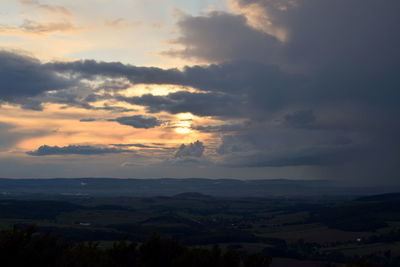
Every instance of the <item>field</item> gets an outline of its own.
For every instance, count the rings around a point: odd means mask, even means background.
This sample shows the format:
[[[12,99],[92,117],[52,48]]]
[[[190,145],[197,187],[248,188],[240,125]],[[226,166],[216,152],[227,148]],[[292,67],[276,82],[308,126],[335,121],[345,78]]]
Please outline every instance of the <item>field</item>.
[[[379,263],[386,261],[390,251],[391,261],[400,255],[399,206],[397,201],[377,201],[309,199],[249,198],[213,197],[197,193],[188,193],[167,197],[100,197],[78,196],[50,196],[46,198],[0,199],[0,229],[6,229],[14,226],[21,227],[34,224],[39,232],[50,232],[73,242],[94,241],[105,247],[117,240],[126,239],[142,243],[153,233],[159,233],[162,237],[177,239],[188,246],[210,246],[217,243],[225,250],[231,249],[240,251],[265,253],[273,257],[273,266],[317,266],[330,262],[338,264],[357,261],[363,258],[373,259]]]

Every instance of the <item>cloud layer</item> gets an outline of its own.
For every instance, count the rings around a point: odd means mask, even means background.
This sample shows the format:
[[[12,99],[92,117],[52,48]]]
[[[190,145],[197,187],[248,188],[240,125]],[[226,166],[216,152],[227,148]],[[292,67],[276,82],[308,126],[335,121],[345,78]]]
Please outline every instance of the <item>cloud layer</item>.
[[[41,62],[34,58],[27,56],[5,51],[0,51],[0,81],[1,85],[0,90],[0,100],[12,102],[23,102],[24,98],[38,95],[47,91],[64,89],[70,87],[75,84],[75,80],[62,77],[52,70],[45,67]]]
[[[126,125],[131,126],[135,128],[141,128],[146,129],[153,128],[159,126],[163,123],[163,121],[156,119],[158,118],[139,115],[135,115],[133,116],[119,117],[115,119],[114,120],[123,125]]]
[[[213,124],[208,125],[194,124],[190,127],[195,133],[208,134],[210,139],[182,145],[168,158],[175,163],[187,161],[198,162],[209,156],[215,167],[272,168],[312,167],[316,173],[332,177],[365,179],[371,181],[379,176],[388,181],[395,181],[400,157],[400,123],[400,84],[398,63],[400,59],[400,37],[398,33],[400,2],[396,0],[382,2],[374,0],[276,0],[231,0],[232,12],[214,11],[200,16],[182,15],[177,24],[177,35],[170,50],[163,51],[164,55],[181,58],[197,63],[180,69],[174,68],[143,67],[113,62],[86,60],[42,63],[34,58],[9,52],[0,52],[0,101],[39,111],[42,103],[55,103],[92,110],[108,110],[118,113],[131,111],[135,114],[113,115],[113,121],[149,132],[165,123],[160,118],[187,112],[197,116],[198,121],[212,120]],[[41,146],[29,155],[98,154],[129,152],[117,148],[82,146]],[[171,85],[179,89],[158,94],[150,92],[127,94],[126,90],[132,86],[144,84],[161,87]],[[169,134],[158,134],[167,139]]]
[[[70,145],[62,147],[57,146],[53,146],[43,145],[36,150],[27,152],[28,155],[34,156],[38,156],[61,155],[96,155],[109,154],[118,153],[133,152],[130,150],[121,149],[115,148],[111,148],[95,146],[77,145]]]

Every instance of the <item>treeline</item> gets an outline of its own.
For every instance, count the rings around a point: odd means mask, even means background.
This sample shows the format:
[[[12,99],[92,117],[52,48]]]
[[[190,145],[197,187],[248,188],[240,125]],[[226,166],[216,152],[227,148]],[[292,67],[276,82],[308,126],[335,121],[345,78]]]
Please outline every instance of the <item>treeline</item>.
[[[311,223],[315,222],[322,223],[331,228],[347,231],[356,231],[360,232],[365,231],[375,231],[380,228],[388,227],[387,221],[400,221],[400,201],[367,202],[366,201],[362,202],[353,201],[353,202],[330,206],[323,207],[318,210],[311,212],[307,222]]]
[[[377,249],[376,251],[365,255],[355,255],[349,256],[338,250],[329,250],[327,247],[317,243],[307,242],[301,239],[296,242],[288,244],[282,240],[276,240],[275,245],[271,247],[268,247],[263,250],[264,254],[272,256],[274,258],[285,258],[296,259],[302,261],[307,261],[305,260],[324,262],[326,263],[320,266],[333,267],[344,266],[349,267],[396,267],[400,266],[400,257],[392,254],[391,250],[386,250],[383,246],[382,250]]]
[[[270,265],[272,258],[263,253],[249,254],[242,253],[232,250],[222,251],[216,244],[211,248],[185,246],[173,239],[163,239],[154,234],[142,244],[124,240],[116,242],[109,248],[100,247],[98,243],[90,242],[75,243],[64,241],[49,233],[37,233],[34,226],[22,229],[17,227],[0,232],[0,250],[1,266],[25,266],[58,267],[87,267],[91,266],[102,267],[212,267],[266,267]]]
[[[393,230],[393,229],[388,232],[379,234],[373,235],[364,240],[364,243],[380,243],[378,242],[385,243],[392,243],[399,242],[400,240],[400,229]]]
[[[358,232],[367,231],[375,231],[380,228],[386,227],[387,225],[386,221],[390,220],[391,217],[387,215],[389,208],[379,204],[346,205],[331,207],[325,207],[310,214],[307,222],[311,223],[316,222],[321,223],[328,226],[328,227],[345,231],[354,231]]]

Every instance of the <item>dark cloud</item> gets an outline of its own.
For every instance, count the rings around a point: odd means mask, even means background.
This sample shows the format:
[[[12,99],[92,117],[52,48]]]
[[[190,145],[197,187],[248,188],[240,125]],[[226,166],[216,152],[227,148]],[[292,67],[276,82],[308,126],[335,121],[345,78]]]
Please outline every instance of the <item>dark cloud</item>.
[[[221,163],[222,166],[226,166],[235,168],[252,167],[281,167],[304,166],[323,166],[327,165],[340,164],[346,160],[342,156],[345,154],[341,151],[333,149],[329,151],[325,149],[321,151],[317,149],[308,149],[310,150],[298,151],[291,151],[285,155],[273,155],[266,153],[255,153],[247,155],[239,155],[224,157]]]
[[[269,112],[277,109],[283,106],[292,98],[291,94],[296,92],[295,87],[303,85],[303,78],[298,75],[287,74],[281,71],[278,67],[259,63],[238,61],[217,65],[186,67],[177,77],[182,77],[174,81],[174,83],[195,87],[205,92],[203,93],[197,93],[182,91],[169,94],[165,96],[157,96],[149,94],[137,97],[125,97],[121,96],[117,99],[123,101],[133,104],[146,106],[149,112],[154,112],[166,111],[171,113],[190,112],[197,115],[202,116],[241,117],[264,117],[265,112]]]
[[[164,122],[160,120],[159,120],[155,117],[144,116],[140,115],[135,115],[133,116],[119,117],[111,121],[116,121],[121,124],[131,126],[135,128],[141,128],[146,129],[153,128],[159,126]]]
[[[131,104],[146,106],[149,113],[157,113],[162,111],[166,111],[173,114],[188,112],[201,116],[233,116],[237,115],[237,110],[235,107],[235,101],[231,96],[223,94],[205,93],[194,93],[183,91],[173,93],[163,96],[157,96],[148,94],[137,97],[119,97],[119,100],[127,102]],[[240,99],[236,100],[240,102]]]
[[[55,103],[63,105],[61,108],[76,107],[91,110],[106,110],[117,113],[135,111],[135,109],[128,108],[119,106],[115,104],[115,97],[107,93],[101,93],[102,87],[93,87],[81,81],[79,85],[66,89],[62,89],[55,91],[49,91],[33,97],[27,97],[20,99],[21,108],[37,110],[42,110],[42,103]],[[102,102],[100,106],[98,103],[94,105],[95,102]]]
[[[247,124],[243,123],[244,124],[227,124],[202,126],[204,125],[195,125],[191,127],[192,129],[203,132],[210,133],[215,133],[232,132],[236,132],[241,131],[249,127],[251,125]]]
[[[400,37],[396,34],[397,26],[400,21],[398,14],[400,3],[395,0],[389,0],[384,3],[374,0],[339,0],[335,1],[323,0],[305,0],[301,1],[281,0],[274,1],[268,0],[233,0],[241,7],[253,11],[258,10],[263,12],[269,23],[269,27],[277,27],[285,29],[288,35],[288,39],[285,52],[291,61],[301,61],[314,68],[319,68],[326,65],[339,64],[345,67],[344,62],[352,66],[356,65],[360,68],[371,67],[376,69],[376,65],[391,64],[396,62],[400,53],[397,48],[400,43]],[[251,16],[251,11],[246,15]]]
[[[41,111],[43,110],[42,101],[38,98],[31,98],[27,97],[29,98],[20,98],[18,101],[21,108],[24,109],[37,111]]]
[[[274,167],[297,166],[320,166],[338,164],[349,159],[348,153],[360,149],[348,137],[345,142],[340,142],[335,134],[329,133],[306,130],[294,131],[290,129],[265,129],[265,131],[254,132],[238,135],[224,135],[221,145],[217,148],[217,152],[222,156],[220,164],[224,166],[237,167]],[[342,140],[346,138],[343,135]]]
[[[68,74],[76,77],[92,79],[99,76],[118,78],[125,78],[135,84],[171,84],[194,87],[203,91],[238,93],[243,93],[243,90],[251,90],[263,92],[272,98],[284,95],[286,88],[289,88],[302,81],[300,75],[293,75],[283,72],[276,66],[248,61],[240,61],[228,62],[216,65],[186,67],[182,70],[174,69],[164,69],[148,67],[138,67],[130,65],[124,65],[120,63],[113,63],[99,62],[91,60],[68,62],[57,62],[45,64],[47,67],[53,70],[64,74]],[[271,105],[275,102],[271,100]]]
[[[89,109],[96,110],[104,110],[113,112],[118,113],[122,113],[127,112],[138,111],[135,109],[133,109],[120,106],[112,105],[106,103],[99,107],[95,106],[90,106]]]
[[[61,155],[67,155],[71,154],[78,155],[97,155],[108,154],[119,153],[132,152],[131,150],[103,147],[94,146],[80,145],[71,145],[62,147],[56,146],[52,146],[42,145],[37,150],[26,152],[28,155],[35,156]]]
[[[79,120],[81,121],[79,122],[92,122],[97,120],[93,118],[84,118]]]
[[[151,107],[153,101],[159,101],[165,105],[165,110],[175,112],[192,111],[185,107],[184,97],[195,103],[201,103],[206,98],[223,99],[226,104],[231,104],[239,107],[235,113],[244,113],[251,117],[258,115],[262,112],[266,112],[292,104],[313,105],[324,105],[328,103],[341,103],[346,97],[346,101],[353,101],[376,105],[390,105],[395,106],[395,99],[399,93],[397,89],[399,83],[393,75],[393,71],[385,74],[378,72],[374,74],[363,72],[356,68],[351,72],[344,73],[345,68],[320,71],[313,73],[298,75],[285,72],[275,66],[252,62],[238,61],[217,65],[186,67],[181,71],[174,69],[165,70],[154,68],[138,67],[114,63],[108,63],[92,61],[80,61],[82,62],[57,63],[47,64],[48,67],[65,74],[77,75],[81,78],[93,78],[99,75],[117,78],[125,77],[134,83],[145,83],[174,84],[186,86],[192,86],[204,91],[213,93],[215,95],[208,95],[177,93],[165,98],[149,96],[138,98],[133,98],[132,102],[150,104],[149,110],[161,110],[161,108]],[[203,109],[200,111],[193,109],[199,115],[212,113]],[[220,113],[218,106],[210,102],[210,106]],[[171,99],[171,97],[182,99],[178,106],[175,105],[176,99]],[[377,94],[378,87],[382,93]]]
[[[219,77],[236,84],[231,86],[221,81],[216,91],[213,76],[205,78],[201,88],[211,88],[210,91],[227,93],[231,97],[236,94],[236,88],[241,101],[234,102],[239,114],[245,114],[249,120],[264,120],[268,126],[263,138],[256,137],[263,128],[237,129],[236,135],[224,137],[218,150],[223,155],[238,163],[246,161],[246,166],[323,165],[333,167],[324,169],[327,173],[348,178],[352,176],[377,178],[384,172],[386,179],[395,179],[400,157],[400,142],[393,135],[400,132],[400,113],[397,101],[400,97],[399,69],[397,65],[400,59],[400,37],[397,33],[397,28],[400,23],[400,2],[393,0],[383,2],[372,0],[363,1],[357,0],[306,0],[302,1],[282,0],[233,0],[241,14],[211,13],[207,16],[185,17],[178,23],[179,36],[176,42],[184,48],[174,55],[214,62],[222,62],[215,69],[222,68],[232,76],[217,73]],[[281,66],[272,77],[295,77],[294,83],[287,83],[285,78],[276,80],[255,76],[246,76],[246,67],[239,72],[228,71],[226,61],[238,59],[254,61],[248,64],[251,74],[256,70],[260,74],[272,65]],[[229,20],[239,28],[238,36],[248,36],[237,41],[229,37],[232,31],[227,27],[227,34],[217,34]],[[267,51],[273,51],[274,57],[261,53],[254,47],[260,43]],[[288,127],[292,134],[273,135],[282,127]],[[313,140],[330,140],[330,145],[313,142]],[[265,146],[271,139],[276,143],[276,147]],[[246,83],[236,82],[244,75]],[[203,130],[215,131],[216,127],[210,127]],[[339,159],[347,159],[346,165]],[[228,45],[220,46],[227,40]],[[243,34],[252,31],[253,35]],[[248,50],[243,43],[248,44]]]
[[[151,146],[140,144],[111,144],[111,145],[119,147],[131,147],[146,148],[160,148],[156,146]]]
[[[111,145],[119,147],[133,147],[142,148],[147,149],[145,148],[154,149],[152,148],[156,149],[160,149],[158,148],[165,149],[171,149],[169,148],[163,147],[159,147],[163,145],[162,144],[160,145],[161,144],[153,145],[147,145],[134,143],[132,144],[111,144]]]
[[[26,99],[25,102],[30,102],[34,101],[38,102],[51,103],[63,104],[67,107],[71,106],[76,107],[87,109],[100,109],[102,108],[91,104],[98,101],[105,101],[109,100],[113,97],[108,94],[101,94],[97,92],[97,88],[90,87],[90,86],[81,82],[79,85],[71,88],[59,90],[55,91],[45,92],[37,97]]]
[[[36,96],[46,91],[64,89],[75,85],[75,80],[71,79],[67,79],[58,75],[55,71],[50,70],[44,66],[37,60],[31,57],[10,52],[4,51],[0,51],[0,100],[13,103],[24,103],[26,97]]]
[[[263,59],[269,62],[275,62],[278,56],[279,50],[281,45],[279,40],[271,35],[263,34],[248,25],[244,16],[221,12],[212,12],[205,16],[184,16],[178,23],[178,27],[181,34],[174,42],[185,47],[181,50],[173,50],[165,52],[165,54],[187,58],[192,58],[209,62],[219,62],[235,60],[256,60]]]
[[[339,70],[334,69],[296,75],[286,72],[278,67],[261,63],[237,61],[215,65],[186,67],[181,71],[173,69],[167,70],[151,68],[141,68],[119,64],[90,61],[67,63],[57,63],[47,66],[58,71],[76,76],[90,78],[98,75],[118,78],[125,77],[133,83],[169,83],[196,87],[205,93],[177,92],[163,96],[147,95],[136,97],[117,97],[118,100],[147,107],[149,112],[166,111],[172,113],[189,112],[201,116],[213,116],[233,118],[244,118],[253,121],[263,121],[273,127],[272,121],[284,118],[283,126],[291,126],[293,134],[302,138],[287,137],[287,134],[280,136],[265,136],[265,140],[273,140],[277,145],[272,152],[266,153],[271,148],[249,142],[240,142],[230,145],[223,139],[219,151],[223,157],[232,159],[236,157],[235,164],[240,165],[238,159],[248,162],[242,166],[282,165],[286,162],[290,166],[310,165],[317,166],[335,165],[340,166],[338,159],[345,158],[359,168],[366,162],[370,162],[374,159],[380,162],[386,157],[376,158],[374,153],[365,153],[365,149],[371,147],[378,147],[382,154],[387,155],[385,166],[392,162],[392,171],[397,164],[393,162],[399,142],[391,137],[390,132],[398,132],[399,127],[389,121],[398,121],[398,107],[392,104],[396,97],[392,88],[396,81],[386,75],[381,76],[379,72],[373,75],[361,76],[363,72],[357,69],[353,72],[344,73]],[[348,145],[344,148],[340,147],[339,151],[310,141],[324,139],[332,139],[359,139],[363,141],[356,146]],[[237,135],[251,135],[248,130],[259,131],[263,128],[237,129]],[[270,155],[284,150],[286,155],[280,155],[279,159]],[[337,176],[350,173],[354,170],[350,167]],[[287,143],[303,148],[286,149]],[[393,146],[387,146],[385,140],[393,140]],[[325,160],[317,162],[318,155]],[[252,149],[240,151],[250,145]],[[329,173],[339,170],[332,167]],[[308,151],[318,151],[310,156]],[[233,156],[232,152],[243,154]],[[368,173],[378,173],[369,169]],[[390,131],[385,125],[391,125]],[[304,157],[300,151],[306,151]],[[352,154],[352,158],[344,157]],[[380,81],[382,86],[376,86]],[[282,125],[277,124],[278,130]],[[362,158],[360,152],[364,150]]]
[[[193,17],[184,17],[179,23],[180,35],[178,44],[184,47],[184,54],[187,58],[200,57],[210,62],[217,62],[240,59],[260,62],[267,65],[276,64],[286,69],[303,73],[308,80],[307,85],[298,84],[296,88],[302,88],[293,92],[285,92],[301,100],[311,102],[328,102],[341,101],[345,98],[355,101],[360,101],[375,105],[389,105],[396,106],[394,99],[400,97],[397,65],[400,58],[399,46],[400,38],[397,32],[397,26],[400,22],[398,14],[400,3],[395,0],[388,1],[384,4],[375,0],[340,0],[336,1],[322,0],[289,1],[285,0],[272,1],[268,0],[233,0],[241,9],[242,15],[253,20],[258,20],[259,28],[254,28],[243,18],[239,20],[242,28],[253,31],[254,35],[243,38],[240,31],[236,32],[227,28],[226,32],[218,33],[219,29],[224,28],[232,18],[237,18],[241,16],[224,13],[211,13],[207,16]],[[265,51],[271,51],[270,46],[279,47],[271,50],[276,57],[266,56],[251,45],[258,44]],[[287,37],[285,41],[277,43],[273,36],[278,35],[275,31],[283,31]],[[230,57],[218,58],[230,49],[234,49]],[[238,36],[238,40],[227,38],[231,32]],[[274,82],[263,83],[259,80],[261,84],[268,85]],[[262,36],[266,42],[260,43]],[[194,42],[194,38],[202,39]],[[241,89],[247,88],[240,84]],[[236,75],[230,77],[242,77]]]
[[[123,90],[127,89],[133,85],[128,81],[125,79],[121,79],[109,80],[110,79],[106,80],[101,84],[97,87],[102,90],[114,92]]]
[[[99,62],[90,60],[71,62],[57,62],[42,64],[36,60],[22,56],[2,53],[0,59],[6,74],[0,77],[7,86],[0,90],[0,100],[14,102],[24,100],[24,106],[39,110],[41,101],[63,103],[93,109],[92,103],[99,101],[124,101],[131,104],[144,106],[150,114],[165,111],[173,114],[184,112],[230,121],[218,126],[193,126],[200,131],[224,134],[217,150],[217,158],[226,166],[278,167],[291,166],[314,166],[323,170],[323,174],[338,177],[381,177],[394,181],[397,177],[400,155],[399,126],[400,116],[400,84],[398,63],[400,59],[400,37],[398,33],[400,2],[396,0],[381,1],[371,0],[306,0],[302,1],[284,0],[232,0],[236,5],[240,14],[234,14],[213,12],[203,16],[184,16],[178,24],[179,35],[175,42],[184,49],[168,52],[172,55],[216,63],[210,65],[186,67],[181,69],[166,69],[126,65],[116,62]],[[116,93],[130,85],[139,84],[170,84],[197,88],[196,92],[180,91],[161,96],[148,94],[140,96],[127,97]],[[180,147],[174,158],[194,162],[199,160],[192,151],[202,151],[200,144]],[[107,80],[103,85],[104,94],[89,86],[86,93],[82,93],[82,87],[74,92],[69,86],[85,80]],[[121,117],[125,124],[152,127],[159,122],[157,118],[150,124],[135,121],[130,124],[128,117]],[[233,121],[237,119],[250,122],[242,127]]]
[[[186,166],[190,167],[212,165],[208,158],[204,155],[205,147],[203,143],[198,141],[188,144],[183,144],[178,147],[173,156],[167,159],[160,164],[163,165],[170,166],[170,165],[182,167]]]
[[[139,97],[128,97],[120,96],[116,99],[133,104],[147,106],[149,112],[167,111],[172,113],[189,112],[202,116],[264,117],[263,113],[279,108],[292,98],[291,92],[297,92],[296,88],[304,83],[304,78],[299,75],[295,75],[283,72],[279,67],[265,64],[247,61],[237,61],[216,65],[186,67],[182,70],[172,69],[165,70],[156,68],[139,67],[117,63],[109,63],[86,60],[74,62],[58,62],[46,64],[47,67],[53,70],[78,79],[94,79],[99,76],[119,79],[124,77],[132,83],[167,84],[172,84],[195,87],[205,93],[192,93],[184,91],[169,94],[165,96],[144,95]],[[92,101],[97,100],[98,96],[94,96],[86,101]]]
[[[133,83],[167,84],[182,84],[184,78],[181,72],[177,69],[170,69],[166,70],[154,67],[140,67],[129,65],[125,65],[119,62],[98,62],[94,60],[81,60],[83,61],[67,62],[54,62],[45,64],[47,68],[51,69],[58,72],[68,74],[77,78],[93,79],[99,76],[102,76],[112,78],[126,78]]]
[[[199,158],[203,156],[203,154],[205,147],[202,142],[198,141],[194,142],[187,145],[183,144],[179,147],[174,156],[176,158],[181,158],[179,159],[186,158]]]
[[[290,127],[298,127],[296,128],[310,127],[315,122],[316,118],[312,110],[299,110],[301,111],[296,111],[292,113],[286,114],[284,117],[284,125],[286,125]]]

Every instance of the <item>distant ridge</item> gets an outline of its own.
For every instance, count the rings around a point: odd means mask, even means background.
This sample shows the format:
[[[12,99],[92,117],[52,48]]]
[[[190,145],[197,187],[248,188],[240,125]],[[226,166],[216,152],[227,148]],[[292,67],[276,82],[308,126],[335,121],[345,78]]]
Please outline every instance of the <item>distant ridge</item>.
[[[212,196],[196,192],[184,192],[186,193],[181,193],[173,196],[173,198],[182,199],[200,199],[202,200],[207,199],[211,199],[212,197]]]
[[[400,193],[386,193],[388,194],[383,194],[375,195],[371,196],[361,197],[356,200],[360,201],[368,201],[372,202],[389,201],[400,201]]]
[[[139,197],[156,196],[201,197],[201,198],[210,196],[217,197],[261,197],[266,198],[328,196],[349,196],[358,197],[377,194],[391,193],[400,192],[400,186],[375,187],[351,187],[339,186],[334,181],[320,180],[305,180],[271,179],[248,180],[228,179],[186,178],[129,179],[111,178],[63,178],[35,179],[12,179],[0,178],[0,197],[4,198],[11,197],[21,197],[29,195],[41,195],[89,197],[92,196],[122,196]]]

